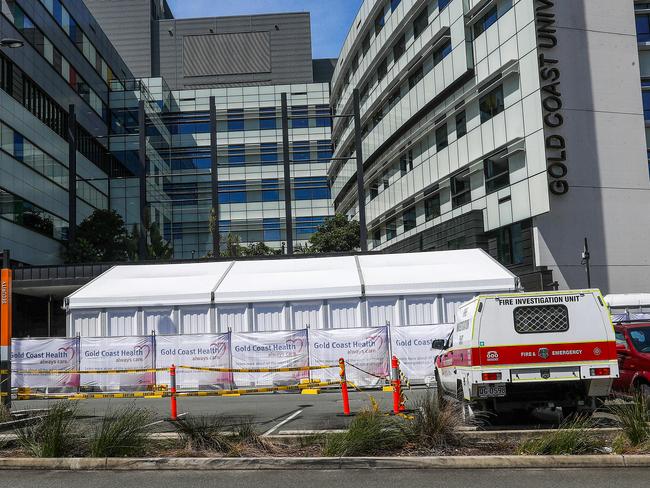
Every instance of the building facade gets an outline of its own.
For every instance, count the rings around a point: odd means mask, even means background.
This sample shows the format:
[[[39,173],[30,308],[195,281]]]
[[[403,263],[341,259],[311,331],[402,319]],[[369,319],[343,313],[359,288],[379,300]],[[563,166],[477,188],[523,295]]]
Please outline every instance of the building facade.
[[[591,284],[607,291],[625,292],[648,288],[650,259],[646,244],[650,236],[647,213],[650,203],[650,186],[641,99],[638,43],[635,28],[635,7],[640,15],[649,4],[600,0],[365,0],[345,41],[332,82],[332,108],[337,115],[351,112],[354,88],[359,89],[366,214],[370,249],[387,252],[482,247],[514,271],[528,290],[588,286],[581,258],[585,238],[589,239]],[[356,218],[358,214],[354,128],[345,118],[336,118],[332,129],[336,160],[329,170],[335,209]]]

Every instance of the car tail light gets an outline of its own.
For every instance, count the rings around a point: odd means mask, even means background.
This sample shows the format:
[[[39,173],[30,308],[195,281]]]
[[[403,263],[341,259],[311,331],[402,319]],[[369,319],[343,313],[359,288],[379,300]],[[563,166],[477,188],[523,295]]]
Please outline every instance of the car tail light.
[[[610,368],[608,367],[603,367],[601,368],[591,368],[590,371],[590,375],[593,376],[609,376],[610,374]]]
[[[482,373],[482,380],[485,381],[497,381],[501,380],[502,376],[503,375],[499,372],[494,372],[490,373]]]

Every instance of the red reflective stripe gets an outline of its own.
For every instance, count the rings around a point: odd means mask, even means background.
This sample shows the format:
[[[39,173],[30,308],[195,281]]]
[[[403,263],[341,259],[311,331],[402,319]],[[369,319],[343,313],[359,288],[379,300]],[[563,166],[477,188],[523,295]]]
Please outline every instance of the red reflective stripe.
[[[593,361],[617,360],[615,341],[602,341],[602,342],[547,344],[487,347],[473,348],[473,355],[478,364],[485,366],[499,364],[507,365],[518,364]]]

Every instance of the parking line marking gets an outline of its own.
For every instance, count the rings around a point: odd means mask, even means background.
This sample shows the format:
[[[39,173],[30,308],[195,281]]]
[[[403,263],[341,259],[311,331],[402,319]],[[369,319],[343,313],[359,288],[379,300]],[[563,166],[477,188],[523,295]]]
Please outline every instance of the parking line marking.
[[[268,436],[271,434],[280,427],[284,425],[295,418],[296,417],[301,413],[304,411],[301,409],[295,412],[288,417],[284,420],[277,424],[262,435],[262,437]]]

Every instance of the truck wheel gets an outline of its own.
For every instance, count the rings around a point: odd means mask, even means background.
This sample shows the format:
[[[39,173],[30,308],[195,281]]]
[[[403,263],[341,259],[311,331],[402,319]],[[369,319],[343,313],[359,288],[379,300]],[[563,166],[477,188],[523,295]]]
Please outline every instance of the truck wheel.
[[[457,384],[457,395],[456,393],[457,400],[461,409],[461,417],[464,423],[469,424],[471,423],[474,417],[473,411],[469,402],[465,400],[464,395],[462,384],[463,383],[459,382]]]
[[[576,417],[578,409],[574,406],[568,407],[563,407],[565,406],[561,407],[562,411],[562,421],[567,421],[572,419]]]

